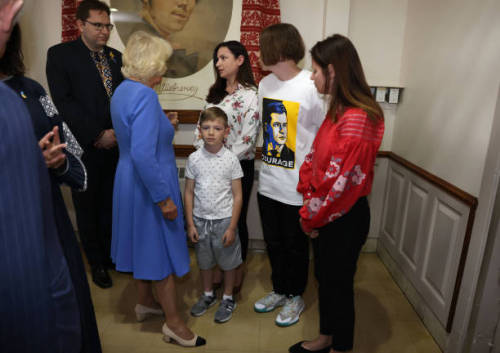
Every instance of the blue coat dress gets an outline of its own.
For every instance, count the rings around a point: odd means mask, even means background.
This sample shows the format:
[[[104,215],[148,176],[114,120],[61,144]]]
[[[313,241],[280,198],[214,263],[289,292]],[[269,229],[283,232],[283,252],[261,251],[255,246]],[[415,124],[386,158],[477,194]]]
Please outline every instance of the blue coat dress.
[[[111,115],[118,143],[120,156],[115,177],[113,200],[113,219],[111,255],[118,271],[133,272],[134,278],[148,280],[161,280],[172,274],[182,276],[189,271],[189,257],[183,219],[183,212],[173,145],[174,129],[160,106],[156,92],[143,84],[132,80],[124,80],[116,90],[111,101]],[[173,200],[178,210],[178,217],[172,221],[164,219],[157,203],[168,197]]]

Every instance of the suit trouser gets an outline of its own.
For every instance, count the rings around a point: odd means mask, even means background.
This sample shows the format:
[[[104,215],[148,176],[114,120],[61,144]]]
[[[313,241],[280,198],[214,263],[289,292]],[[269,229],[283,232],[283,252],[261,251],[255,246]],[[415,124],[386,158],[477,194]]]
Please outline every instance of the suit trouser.
[[[299,211],[302,206],[295,206],[282,203],[271,199],[258,193],[258,201],[263,233],[266,244],[272,272],[271,277],[273,289],[276,293],[294,296],[303,294],[307,283],[309,263],[309,239],[302,230],[299,223]]]
[[[91,267],[99,266],[100,265],[104,266],[111,263],[110,256],[112,213],[113,186],[118,156],[118,151],[116,147],[110,150],[88,148],[83,155],[82,159],[87,171],[87,190],[83,192],[72,191],[73,202],[75,207],[79,235],[88,261]]]
[[[243,263],[246,259],[248,250],[249,236],[247,224],[247,217],[248,207],[251,195],[252,188],[254,179],[254,160],[240,160],[240,164],[244,174],[243,178],[241,179],[242,187],[242,193],[243,199],[241,211],[240,216],[238,222],[238,232],[241,244],[241,252]]]
[[[341,351],[351,350],[353,346],[355,314],[354,307],[354,277],[360,252],[368,234],[370,222],[370,211],[366,197],[361,197],[347,214],[324,226],[319,229],[319,237],[313,239],[313,246],[315,261],[315,274],[318,281],[320,325],[320,334],[333,336],[332,346],[334,350]]]

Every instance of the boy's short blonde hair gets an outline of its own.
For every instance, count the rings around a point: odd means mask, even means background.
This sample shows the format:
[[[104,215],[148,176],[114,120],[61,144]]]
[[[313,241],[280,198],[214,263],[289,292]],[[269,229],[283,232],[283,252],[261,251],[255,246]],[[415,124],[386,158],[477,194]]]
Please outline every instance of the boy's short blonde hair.
[[[166,40],[143,31],[137,31],[130,36],[123,54],[123,65],[121,70],[124,76],[128,78],[134,78],[144,83],[153,77],[162,76],[166,71],[167,67],[166,62],[171,55],[173,51],[172,47]]]
[[[225,112],[221,108],[215,106],[208,108],[201,112],[199,122],[200,127],[204,121],[213,121],[219,119],[223,120],[224,124],[224,125],[227,129],[228,125],[228,118]]]

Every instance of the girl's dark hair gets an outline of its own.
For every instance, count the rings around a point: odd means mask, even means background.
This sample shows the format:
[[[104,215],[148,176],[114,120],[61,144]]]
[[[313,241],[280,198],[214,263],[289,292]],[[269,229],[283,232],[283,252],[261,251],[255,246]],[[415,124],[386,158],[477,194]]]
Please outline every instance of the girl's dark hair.
[[[336,34],[316,43],[311,50],[311,55],[314,62],[320,66],[325,79],[325,92],[331,95],[330,106],[328,112],[333,120],[337,121],[337,113],[341,113],[348,107],[355,107],[363,109],[367,113],[368,117],[374,121],[385,118],[381,108],[374,98],[367,83],[358,54],[353,44],[348,38],[338,34]],[[328,65],[332,65],[335,73],[334,83],[330,83]]]
[[[21,32],[19,24],[16,24],[13,28],[11,35],[6,45],[4,56],[0,60],[0,72],[8,76],[15,76],[24,75],[25,71],[25,66],[22,59],[24,59],[21,47]]]
[[[213,60],[214,70],[216,77],[216,81],[210,88],[207,96],[206,101],[213,104],[219,104],[228,93],[226,90],[226,79],[221,77],[216,67],[217,61],[217,52],[222,47],[226,47],[237,59],[240,55],[244,57],[244,61],[239,68],[236,79],[238,83],[248,88],[252,87],[256,88],[256,86],[252,71],[248,53],[245,47],[239,41],[227,41],[218,44],[215,48],[213,54]]]

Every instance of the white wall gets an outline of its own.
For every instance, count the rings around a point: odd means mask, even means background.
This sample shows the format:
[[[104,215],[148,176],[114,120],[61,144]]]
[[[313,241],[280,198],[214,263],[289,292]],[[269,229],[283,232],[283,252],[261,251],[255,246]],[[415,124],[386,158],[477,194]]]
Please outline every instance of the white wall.
[[[372,86],[401,87],[401,80],[400,76],[402,55],[408,0],[351,0],[348,36],[356,47],[362,63],[368,83]]]
[[[27,76],[34,79],[43,85],[48,92],[48,87],[45,72],[46,54],[49,47],[61,41],[61,0],[25,0],[20,20],[20,24],[22,32],[22,47],[25,58],[24,62],[27,68]]]
[[[431,0],[409,0],[402,64],[402,80],[405,90],[397,113],[392,148],[393,152],[466,191],[478,196],[500,80],[500,2],[496,0],[442,0],[438,2]]]

